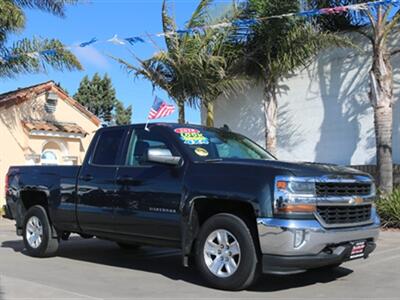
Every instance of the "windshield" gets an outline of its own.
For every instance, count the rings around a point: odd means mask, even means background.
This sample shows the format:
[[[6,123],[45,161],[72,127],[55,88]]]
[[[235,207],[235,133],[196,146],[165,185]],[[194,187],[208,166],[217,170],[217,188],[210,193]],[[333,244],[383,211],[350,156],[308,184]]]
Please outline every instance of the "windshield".
[[[275,158],[265,150],[249,139],[243,136],[227,131],[212,129],[202,129],[182,127],[174,129],[175,134],[177,134],[182,142],[195,160],[233,159],[245,159],[268,160],[274,160]]]

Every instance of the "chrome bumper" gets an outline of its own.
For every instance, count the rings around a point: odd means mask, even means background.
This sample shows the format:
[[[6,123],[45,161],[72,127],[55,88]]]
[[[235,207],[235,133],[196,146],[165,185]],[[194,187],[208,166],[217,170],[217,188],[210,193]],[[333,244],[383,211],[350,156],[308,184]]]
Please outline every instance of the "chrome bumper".
[[[340,244],[346,242],[361,240],[365,240],[376,241],[379,235],[380,221],[375,209],[372,209],[372,223],[368,225],[344,228],[330,229],[325,228],[316,220],[293,220],[289,219],[259,218],[257,220],[260,246],[263,254],[286,256],[317,255],[328,246]]]

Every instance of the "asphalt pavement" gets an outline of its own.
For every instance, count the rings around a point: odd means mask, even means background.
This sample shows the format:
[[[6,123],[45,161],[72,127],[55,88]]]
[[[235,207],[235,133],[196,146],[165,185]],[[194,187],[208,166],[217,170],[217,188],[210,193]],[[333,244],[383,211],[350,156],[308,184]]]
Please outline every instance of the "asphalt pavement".
[[[332,271],[311,271],[301,274],[286,276],[262,276],[257,284],[248,290],[239,292],[220,291],[207,287],[196,270],[192,268],[184,268],[181,264],[180,252],[173,249],[144,247],[133,251],[121,250],[115,243],[96,239],[85,240],[76,236],[61,244],[58,256],[50,258],[33,258],[26,255],[21,237],[15,235],[13,222],[0,219],[0,299],[143,299],[400,299],[400,232],[381,232],[377,250],[366,260],[351,261]]]

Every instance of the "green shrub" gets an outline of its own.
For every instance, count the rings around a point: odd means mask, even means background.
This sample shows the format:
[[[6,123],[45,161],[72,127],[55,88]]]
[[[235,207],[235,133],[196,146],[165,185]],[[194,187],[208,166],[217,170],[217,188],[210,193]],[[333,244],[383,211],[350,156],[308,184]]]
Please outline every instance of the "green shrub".
[[[377,202],[377,209],[379,214],[381,218],[382,224],[383,227],[392,228],[400,228],[400,188],[396,188],[391,195],[381,197]]]

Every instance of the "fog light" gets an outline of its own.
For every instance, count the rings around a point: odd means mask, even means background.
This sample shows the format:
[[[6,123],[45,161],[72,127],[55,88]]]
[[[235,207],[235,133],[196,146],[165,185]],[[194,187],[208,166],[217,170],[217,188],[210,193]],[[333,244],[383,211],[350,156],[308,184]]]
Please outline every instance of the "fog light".
[[[295,233],[294,246],[295,248],[299,248],[303,243],[305,239],[305,231],[303,230],[296,230]]]

